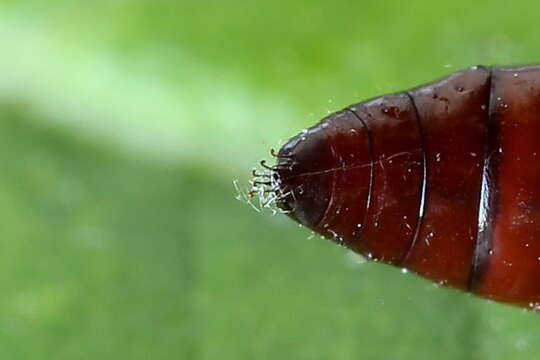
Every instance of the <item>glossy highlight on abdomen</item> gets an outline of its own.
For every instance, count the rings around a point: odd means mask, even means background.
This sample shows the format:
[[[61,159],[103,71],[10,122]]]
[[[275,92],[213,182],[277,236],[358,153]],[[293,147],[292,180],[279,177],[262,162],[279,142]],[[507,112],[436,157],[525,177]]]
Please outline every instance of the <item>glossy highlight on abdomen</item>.
[[[476,66],[456,73],[441,80],[399,93],[388,95],[355,104],[325,118],[318,124],[290,140],[277,154],[278,162],[272,169],[273,184],[277,184],[278,206],[287,211],[290,217],[315,231],[371,259],[405,268],[439,283],[492,299],[537,310],[540,306],[540,152],[540,66],[505,68]]]

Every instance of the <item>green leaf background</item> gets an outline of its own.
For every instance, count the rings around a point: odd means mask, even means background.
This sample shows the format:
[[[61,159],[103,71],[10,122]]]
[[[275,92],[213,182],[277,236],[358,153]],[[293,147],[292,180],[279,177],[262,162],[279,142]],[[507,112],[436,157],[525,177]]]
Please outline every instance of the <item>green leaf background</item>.
[[[262,216],[235,198],[232,180],[247,181],[251,167],[286,139],[330,112],[365,98],[407,88],[474,64],[522,64],[540,62],[538,3],[498,1],[306,1],[185,0],[0,1],[0,243],[0,358],[11,359],[529,359],[540,356],[539,315],[437,287],[424,280],[377,263],[357,264],[347,251],[311,235],[282,216]]]

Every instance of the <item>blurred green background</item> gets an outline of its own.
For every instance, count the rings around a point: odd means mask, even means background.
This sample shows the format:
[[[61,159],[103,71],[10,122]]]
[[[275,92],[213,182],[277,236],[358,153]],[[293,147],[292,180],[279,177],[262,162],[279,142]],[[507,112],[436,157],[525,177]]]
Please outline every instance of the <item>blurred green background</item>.
[[[0,244],[0,359],[21,359],[469,359],[529,359],[540,356],[540,316],[437,287],[424,280],[380,264],[360,264],[345,250],[310,235],[283,216],[262,216],[234,198],[233,178],[245,184],[252,166],[290,136],[332,111],[368,97],[408,88],[473,64],[518,64],[540,62],[538,2],[476,1],[460,0],[448,2],[402,1],[272,1],[268,2],[189,0],[42,1],[4,0],[0,2]]]

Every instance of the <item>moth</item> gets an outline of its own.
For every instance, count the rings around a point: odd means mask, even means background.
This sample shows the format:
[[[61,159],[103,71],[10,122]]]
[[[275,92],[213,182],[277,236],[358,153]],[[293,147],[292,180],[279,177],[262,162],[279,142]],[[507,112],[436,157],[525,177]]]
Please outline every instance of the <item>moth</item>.
[[[408,90],[360,102],[328,116],[289,140],[276,154],[277,162],[266,176],[279,206],[294,220],[320,234],[372,260],[398,266],[442,284],[494,300],[533,309],[540,310],[540,66],[510,67],[493,67],[475,66],[455,73],[440,80]]]

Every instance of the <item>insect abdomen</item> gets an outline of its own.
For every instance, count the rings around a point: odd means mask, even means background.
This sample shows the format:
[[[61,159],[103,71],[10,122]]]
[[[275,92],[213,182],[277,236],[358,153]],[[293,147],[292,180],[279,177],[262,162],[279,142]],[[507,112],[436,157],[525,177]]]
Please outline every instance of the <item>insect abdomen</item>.
[[[291,140],[280,151],[276,173],[281,189],[280,205],[289,211],[292,218],[370,258],[403,267],[441,283],[500,301],[535,307],[540,301],[540,174],[540,67],[506,68],[475,67],[453,74],[442,80],[407,91],[362,102],[323,119],[318,125]],[[317,153],[327,155],[318,160]]]

